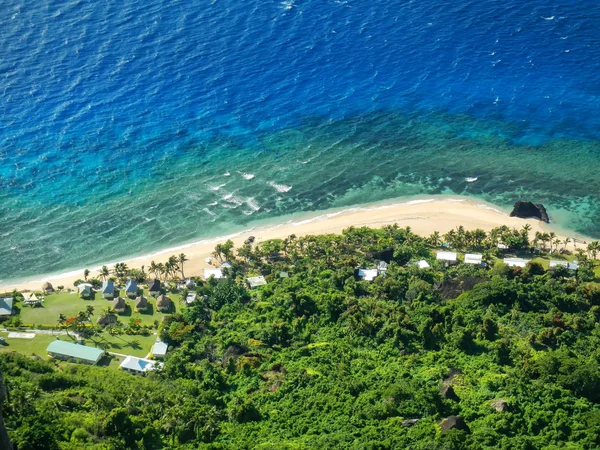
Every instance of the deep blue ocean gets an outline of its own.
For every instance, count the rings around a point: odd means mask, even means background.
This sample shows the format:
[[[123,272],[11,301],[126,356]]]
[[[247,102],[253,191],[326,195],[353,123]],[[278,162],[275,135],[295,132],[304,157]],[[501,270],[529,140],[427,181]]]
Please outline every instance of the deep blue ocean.
[[[469,194],[507,207],[520,198],[544,203],[560,226],[600,238],[600,3],[592,1],[386,0],[187,1],[135,0],[76,1],[4,0],[0,9],[0,281],[65,270],[147,253],[199,238],[221,235],[246,226],[250,221],[419,194]]]

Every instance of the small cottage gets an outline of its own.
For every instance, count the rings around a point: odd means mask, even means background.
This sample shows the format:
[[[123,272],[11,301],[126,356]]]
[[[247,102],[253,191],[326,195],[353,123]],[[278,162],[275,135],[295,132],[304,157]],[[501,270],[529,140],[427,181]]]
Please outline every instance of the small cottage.
[[[162,312],[166,312],[170,310],[172,306],[172,302],[171,301],[167,296],[163,294],[158,297],[156,302],[156,306],[158,310]]]
[[[0,298],[0,319],[3,319],[9,317],[13,312],[13,298],[11,297],[7,297],[3,298]]]
[[[121,313],[125,312],[126,308],[126,303],[123,298],[119,297],[118,297],[113,300],[113,308],[117,313]]]
[[[151,280],[148,286],[148,290],[150,294],[154,297],[160,295],[161,289],[161,284],[159,280],[157,279],[153,279],[155,280]]]
[[[482,254],[465,254],[465,258],[464,260],[465,264],[468,264],[481,265],[483,256]]]
[[[216,279],[220,279],[225,278],[225,277],[222,270],[220,269],[204,269],[204,277],[207,281],[210,277],[214,277]]]
[[[110,280],[105,280],[107,281],[104,281],[101,288],[102,297],[109,300],[114,298],[114,290],[115,292],[114,282]]]
[[[522,268],[527,267],[526,266],[529,261],[525,259],[519,258],[504,258],[503,262],[509,266],[510,267],[520,267]]]
[[[86,299],[90,299],[92,297],[93,293],[93,287],[91,284],[87,283],[82,283],[78,285],[78,291],[80,298]]]
[[[367,281],[372,281],[376,278],[378,274],[378,270],[376,269],[364,269],[360,268],[357,272],[358,277],[362,280]]]
[[[264,277],[265,276],[257,276],[255,277],[248,277],[246,281],[247,284],[249,288],[253,289],[260,286],[266,285],[267,283]]]
[[[168,349],[168,345],[164,342],[163,342],[159,339],[157,339],[151,350],[151,353],[155,359],[163,359],[166,355]]]
[[[135,356],[127,356],[124,361],[120,365],[121,369],[134,374],[140,374],[142,375],[149,371],[155,370],[160,367],[159,364],[154,361],[148,359],[133,357]]]
[[[137,296],[137,281],[132,279],[129,279],[126,283],[125,290],[126,294],[129,298],[133,298]]]
[[[142,312],[147,310],[148,308],[148,303],[147,299],[143,296],[140,296],[136,298],[135,307],[136,310]]]
[[[436,260],[442,261],[446,264],[453,264],[457,262],[457,253],[455,252],[438,252],[436,256]]]

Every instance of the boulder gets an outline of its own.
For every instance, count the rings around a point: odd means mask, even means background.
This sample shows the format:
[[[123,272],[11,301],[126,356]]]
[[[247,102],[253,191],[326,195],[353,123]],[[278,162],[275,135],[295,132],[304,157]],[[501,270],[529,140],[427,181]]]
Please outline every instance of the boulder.
[[[387,248],[382,250],[370,253],[370,256],[374,259],[378,260],[383,261],[388,264],[391,262],[394,255],[394,249],[392,248]]]
[[[453,429],[462,430],[468,433],[471,433],[469,428],[462,417],[458,416],[449,416],[440,423],[442,433],[445,433]]]
[[[445,398],[456,401],[460,401],[460,399],[455,392],[452,385],[447,384],[443,384],[440,389],[440,394]]]
[[[551,222],[550,221],[547,212],[545,208],[542,204],[537,203],[537,204],[527,201],[517,201],[514,205],[512,212],[510,214],[511,217],[528,218],[535,218],[547,223]]]
[[[417,418],[413,419],[407,419],[402,421],[402,426],[405,427],[409,427],[419,422],[421,420]]]
[[[509,407],[507,401],[502,399],[498,399],[490,402],[490,406],[499,412],[504,412],[509,410]]]

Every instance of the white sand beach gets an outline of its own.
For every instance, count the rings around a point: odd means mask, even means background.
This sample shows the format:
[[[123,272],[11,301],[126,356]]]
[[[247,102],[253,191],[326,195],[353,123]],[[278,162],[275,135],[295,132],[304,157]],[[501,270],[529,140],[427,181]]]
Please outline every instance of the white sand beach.
[[[256,242],[270,239],[284,238],[292,234],[299,236],[315,234],[340,233],[343,229],[353,226],[367,226],[376,228],[384,225],[397,223],[401,227],[410,226],[413,232],[423,236],[428,236],[436,230],[442,234],[461,225],[470,230],[477,228],[488,230],[504,224],[510,227],[521,227],[527,223],[531,225],[530,237],[537,231],[544,232],[554,231],[558,238],[573,237],[589,241],[592,239],[559,229],[553,226],[534,219],[522,219],[509,217],[508,213],[495,206],[473,198],[456,196],[432,196],[407,201],[383,202],[346,209],[322,211],[290,219],[282,218],[280,224],[261,225],[231,236],[205,240],[170,248],[153,254],[122,260],[131,268],[148,267],[153,260],[157,263],[166,261],[170,255],[184,253],[189,260],[185,265],[186,276],[201,276],[204,268],[211,267],[205,261],[212,253],[216,244],[231,238],[237,249],[250,236],[256,236]],[[55,286],[61,285],[72,287],[74,281],[83,277],[83,268],[56,275],[41,276],[19,282],[12,282],[0,285],[0,291],[23,290],[40,290],[42,282],[49,281]],[[101,265],[96,264],[89,267],[92,276],[96,275]]]

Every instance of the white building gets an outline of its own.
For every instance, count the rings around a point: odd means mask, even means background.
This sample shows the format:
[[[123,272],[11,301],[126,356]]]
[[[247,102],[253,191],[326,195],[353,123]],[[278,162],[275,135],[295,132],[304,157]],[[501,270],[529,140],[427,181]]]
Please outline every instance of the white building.
[[[465,254],[465,258],[464,261],[466,264],[470,264],[481,265],[482,263],[482,259],[483,255],[481,254]]]
[[[527,266],[526,265],[530,261],[525,259],[519,258],[504,258],[504,263],[508,265],[510,267],[519,267],[523,268]]]
[[[151,350],[152,355],[157,359],[161,359],[165,357],[168,349],[168,344],[165,343],[158,339],[157,340]]]
[[[155,370],[160,367],[159,363],[148,359],[133,357],[135,356],[127,356],[124,361],[120,365],[121,369],[129,372],[135,374],[144,374],[150,371]]]
[[[358,269],[358,276],[363,280],[368,281],[372,281],[376,278],[378,274],[378,270],[376,269]]]
[[[568,267],[569,265],[570,264],[566,261],[561,261],[551,260],[549,264],[550,269],[551,268],[559,266]]]
[[[246,281],[246,282],[251,289],[253,289],[259,286],[262,286],[267,284],[266,280],[265,280],[264,276],[258,276],[254,277],[248,277]]]
[[[419,267],[419,269],[425,269],[430,268],[430,266],[428,262],[424,260],[420,260],[411,264]]]
[[[455,263],[457,260],[457,253],[455,252],[438,252],[435,259],[439,260],[444,261],[448,263]]]
[[[196,298],[197,294],[195,292],[191,292],[189,293],[188,293],[185,300],[186,304],[190,304],[194,302]]]
[[[220,279],[225,278],[223,272],[220,268],[210,269],[206,268],[208,269],[204,269],[204,277],[207,281],[212,275],[216,279]]]

